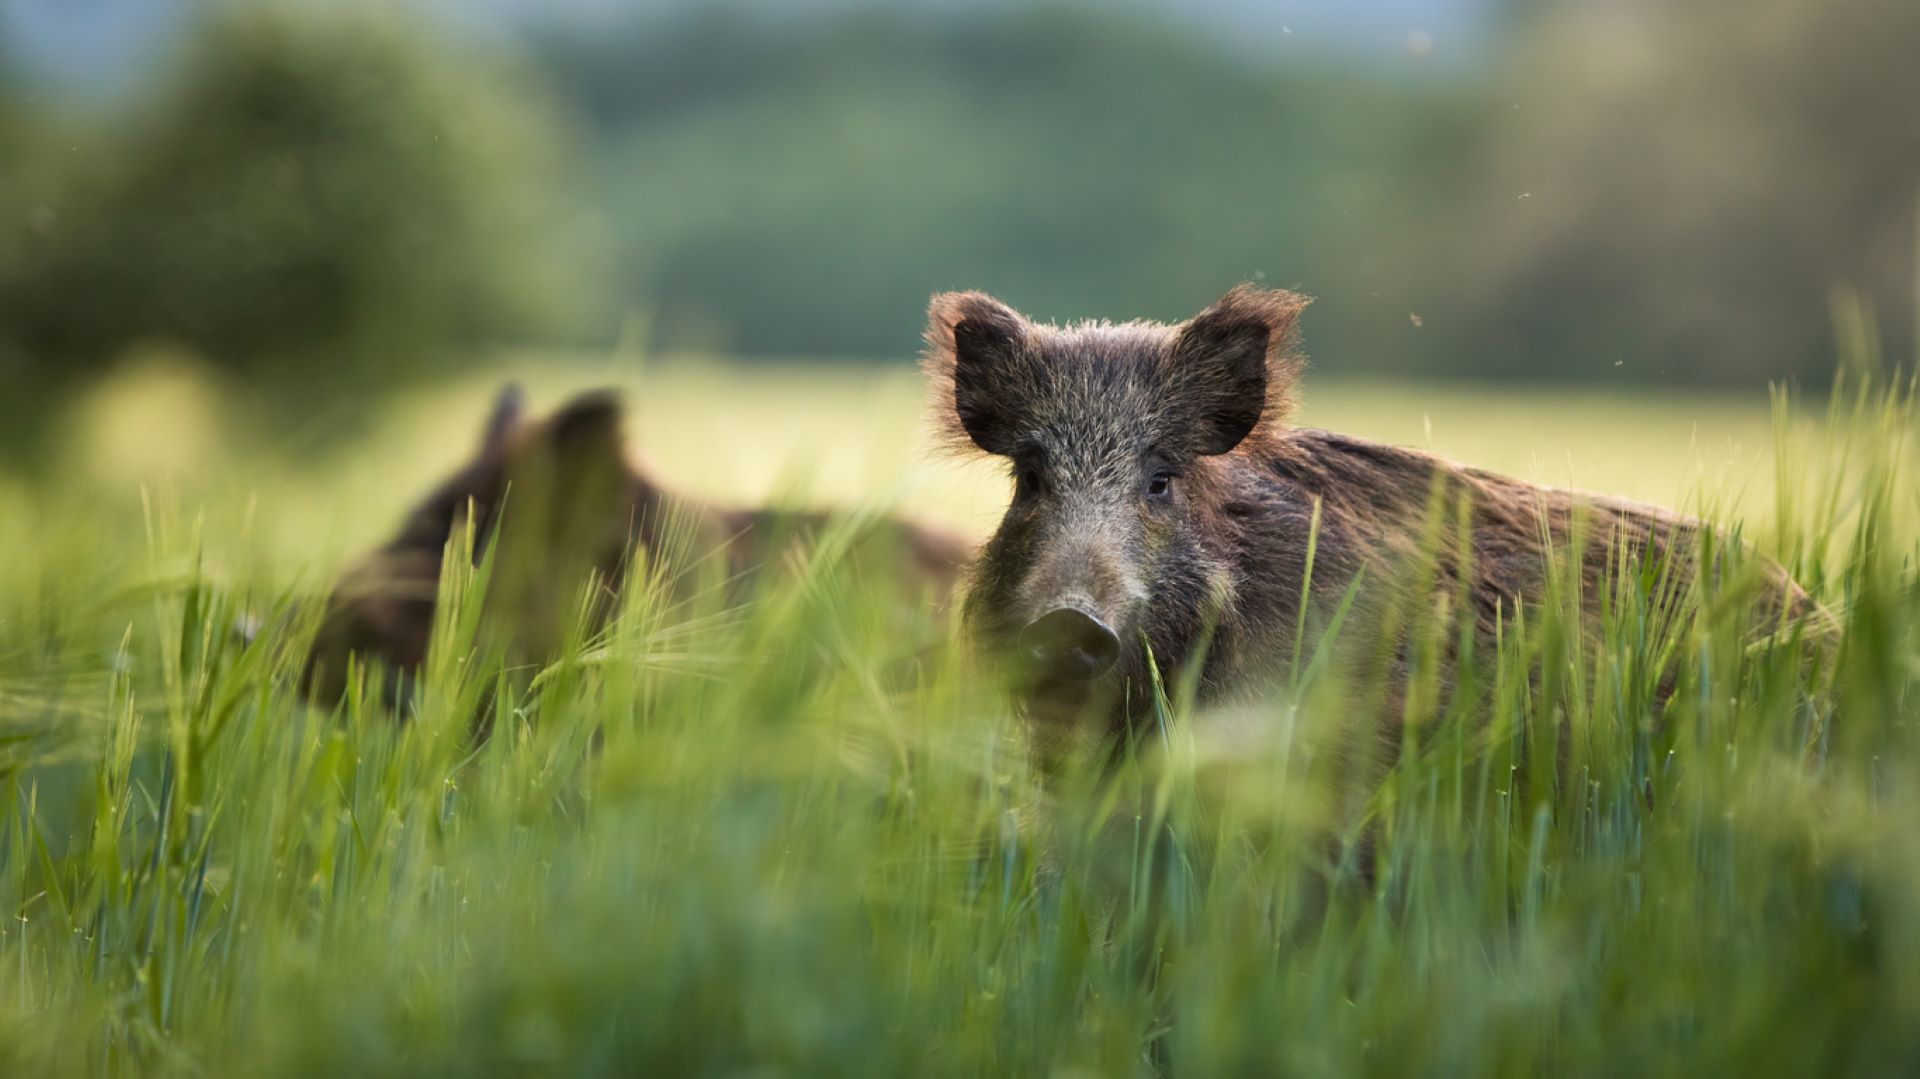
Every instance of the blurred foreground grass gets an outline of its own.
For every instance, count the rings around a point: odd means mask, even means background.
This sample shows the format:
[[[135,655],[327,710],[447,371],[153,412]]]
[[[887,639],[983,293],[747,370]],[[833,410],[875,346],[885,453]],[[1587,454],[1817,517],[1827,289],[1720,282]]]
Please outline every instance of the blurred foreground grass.
[[[298,621],[242,647],[227,632],[238,614],[273,612],[335,556],[381,536],[407,501],[465,452],[498,375],[372,405],[358,449],[332,452],[326,416],[311,430],[252,430],[245,407],[161,363],[91,401],[53,475],[0,490],[0,1073],[338,1074],[798,1074],[1911,1073],[1920,1061],[1920,612],[1914,410],[1908,388],[1876,381],[1775,418],[1765,403],[1311,382],[1303,421],[1435,448],[1489,468],[1740,516],[1846,623],[1838,655],[1809,669],[1788,648],[1747,648],[1734,618],[1709,618],[1683,641],[1657,640],[1626,602],[1585,658],[1550,612],[1477,672],[1496,688],[1484,715],[1440,714],[1362,813],[1379,844],[1373,884],[1324,859],[1323,835],[1357,826],[1316,794],[1353,721],[1338,688],[1305,675],[1224,728],[1180,708],[1161,745],[1105,786],[1042,794],[1004,709],[948,655],[901,631],[887,603],[823,556],[748,608],[686,630],[656,591],[637,590],[614,625],[528,680],[470,658],[485,573],[450,575],[441,635],[407,725],[356,699],[331,716],[297,699]],[[587,384],[628,385],[634,443],[669,483],[716,497],[893,503],[983,532],[1003,491],[995,471],[927,461],[912,374],[662,366],[635,372],[563,366],[528,380],[537,404]],[[1695,673],[1662,715],[1650,703],[1660,649],[1691,656]],[[1520,772],[1547,730],[1570,740],[1563,767]],[[486,709],[497,733],[477,750],[465,738],[467,717]]]

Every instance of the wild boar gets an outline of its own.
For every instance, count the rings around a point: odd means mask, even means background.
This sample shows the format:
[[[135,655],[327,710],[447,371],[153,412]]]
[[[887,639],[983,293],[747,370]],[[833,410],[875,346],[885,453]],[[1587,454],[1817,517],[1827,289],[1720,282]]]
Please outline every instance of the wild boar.
[[[719,507],[668,492],[626,454],[621,403],[613,392],[582,393],[539,422],[526,420],[521,391],[511,384],[500,392],[474,456],[410,510],[394,538],[353,565],[330,593],[306,670],[308,691],[319,700],[335,700],[344,689],[349,655],[380,662],[393,677],[387,688],[394,697],[425,660],[435,622],[436,592],[450,538],[471,524],[476,560],[491,546],[496,553],[486,602],[512,657],[535,661],[551,657],[575,617],[582,585],[595,580],[587,618],[599,624],[611,614],[636,549],[658,554],[672,548],[692,562],[719,562],[727,588],[737,600],[783,552],[818,535],[831,519],[821,512]],[[863,527],[851,556],[892,575],[906,601],[930,610],[943,606],[972,549],[964,539],[930,527],[886,517]]]
[[[1348,676],[1381,683],[1379,711],[1358,722],[1386,749],[1399,744],[1405,682],[1419,613],[1447,608],[1471,620],[1475,647],[1490,650],[1502,625],[1545,599],[1559,558],[1577,545],[1573,574],[1583,582],[1588,627],[1622,558],[1662,566],[1664,609],[1676,610],[1707,528],[1698,520],[1647,505],[1535,485],[1417,452],[1287,422],[1299,371],[1295,325],[1307,300],[1292,292],[1242,285],[1185,323],[1038,325],[982,292],[945,293],[932,298],[924,358],[935,422],[955,445],[1005,458],[1013,476],[1012,502],[974,567],[962,618],[969,636],[1006,672],[1043,761],[1090,742],[1123,747],[1150,719],[1156,671],[1171,694],[1190,689],[1202,704],[1283,678],[1295,660],[1300,626],[1326,627],[1351,591],[1345,635],[1386,656],[1378,667],[1350,666]],[[1762,626],[1815,609],[1805,593],[1776,566],[1767,565],[1755,610]]]

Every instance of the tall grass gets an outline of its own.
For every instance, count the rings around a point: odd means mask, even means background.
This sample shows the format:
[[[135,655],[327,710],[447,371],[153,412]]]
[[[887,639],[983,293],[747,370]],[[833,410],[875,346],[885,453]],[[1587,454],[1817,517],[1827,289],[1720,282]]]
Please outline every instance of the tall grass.
[[[1158,731],[1114,771],[1040,782],[1005,706],[939,639],[938,619],[911,619],[828,540],[736,609],[690,609],[661,553],[614,620],[536,671],[491,661],[483,605],[491,564],[449,571],[433,655],[397,723],[369,677],[334,710],[309,707],[295,689],[307,618],[282,617],[300,583],[219,554],[246,546],[208,533],[200,508],[151,497],[136,520],[30,486],[1,490],[0,727],[0,1073],[417,1075],[747,1072],[826,1074],[1901,1073],[1920,1067],[1920,517],[1913,385],[1860,369],[1831,396],[1818,423],[1778,399],[1777,495],[1764,528],[1731,531],[1787,562],[1842,625],[1830,651],[1752,638],[1729,600],[1678,630],[1661,623],[1644,578],[1614,581],[1595,647],[1581,647],[1567,596],[1545,606],[1458,673],[1482,692],[1445,694],[1416,647],[1406,742],[1384,773],[1359,780],[1346,749],[1367,693],[1318,660],[1338,626],[1314,625],[1293,679],[1256,703],[1200,712],[1174,694]],[[264,614],[270,631],[243,643],[234,620]],[[1372,845],[1364,868],[1332,834]],[[1669,701],[1658,690],[1663,669],[1685,671]]]

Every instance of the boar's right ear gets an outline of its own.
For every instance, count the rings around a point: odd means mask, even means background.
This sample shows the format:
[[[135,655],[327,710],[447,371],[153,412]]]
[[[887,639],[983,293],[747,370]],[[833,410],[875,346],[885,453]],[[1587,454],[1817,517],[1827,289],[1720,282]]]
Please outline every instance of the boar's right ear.
[[[1228,453],[1264,424],[1272,428],[1285,418],[1300,363],[1293,350],[1295,322],[1309,299],[1293,292],[1240,285],[1181,327],[1170,356],[1170,394],[1178,403],[1181,425],[1192,453],[1204,456]]]
[[[510,524],[517,512],[522,527],[531,520],[551,522],[583,516],[624,512],[622,497],[628,475],[624,442],[624,410],[619,395],[610,389],[579,394],[512,442],[505,465],[513,489],[508,499],[519,507],[508,511]]]
[[[1018,381],[1014,365],[1018,363],[1030,328],[1026,320],[1011,308],[981,292],[951,292],[934,295],[930,306],[923,365],[933,388],[937,424],[957,441],[969,441],[990,454],[1009,455],[1014,448],[1010,410],[1018,395],[1008,389]]]
[[[575,468],[601,465],[624,460],[623,407],[619,394],[612,390],[597,390],[580,394],[563,404],[542,426],[544,448],[551,452],[556,463],[564,467]]]

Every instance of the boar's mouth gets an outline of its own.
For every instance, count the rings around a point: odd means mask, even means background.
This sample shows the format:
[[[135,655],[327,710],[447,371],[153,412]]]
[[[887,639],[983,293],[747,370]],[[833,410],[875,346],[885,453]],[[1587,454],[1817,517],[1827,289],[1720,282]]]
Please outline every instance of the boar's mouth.
[[[1017,698],[1020,713],[1029,722],[1046,728],[1066,728],[1078,726],[1089,718],[1103,713],[1113,695],[1117,679],[1107,678],[1096,681],[1079,681],[1041,678],[1027,681]]]

